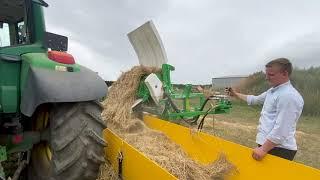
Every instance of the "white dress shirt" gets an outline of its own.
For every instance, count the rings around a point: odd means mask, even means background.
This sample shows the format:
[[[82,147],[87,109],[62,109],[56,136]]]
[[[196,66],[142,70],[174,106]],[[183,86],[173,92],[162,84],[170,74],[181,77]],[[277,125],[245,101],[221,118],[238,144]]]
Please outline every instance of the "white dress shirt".
[[[265,92],[258,96],[248,95],[247,100],[248,105],[259,104],[263,104],[261,115],[259,120],[258,131],[256,138],[256,143],[260,144],[260,145],[264,144],[267,139],[274,143],[279,147],[291,150],[297,150],[297,146],[295,138],[296,126],[298,120],[302,112],[303,107],[304,103],[303,99],[299,92],[291,85],[290,81],[289,81],[276,87],[271,88]]]

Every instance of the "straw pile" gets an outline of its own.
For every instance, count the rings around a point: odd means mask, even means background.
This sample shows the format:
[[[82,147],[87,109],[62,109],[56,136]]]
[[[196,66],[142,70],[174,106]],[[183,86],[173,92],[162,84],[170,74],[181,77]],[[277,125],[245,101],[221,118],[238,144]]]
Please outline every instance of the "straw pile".
[[[121,180],[118,177],[118,176],[115,172],[113,168],[109,162],[106,162],[105,164],[100,167],[100,169],[97,180]]]
[[[178,145],[174,143],[165,135],[161,132],[148,128],[142,121],[136,118],[130,113],[132,104],[134,103],[138,86],[142,76],[154,72],[159,71],[159,69],[136,66],[129,71],[122,74],[109,90],[107,99],[103,102],[104,110],[102,114],[104,120],[110,129],[117,134],[127,142],[138,149],[148,157],[156,162],[175,176],[180,179],[222,179],[227,173],[234,172],[235,168],[234,165],[227,161],[226,157],[222,155],[213,163],[207,166],[201,165],[189,158],[183,150]],[[110,176],[110,167],[107,163],[101,170],[99,179],[102,180],[116,178],[111,174]]]

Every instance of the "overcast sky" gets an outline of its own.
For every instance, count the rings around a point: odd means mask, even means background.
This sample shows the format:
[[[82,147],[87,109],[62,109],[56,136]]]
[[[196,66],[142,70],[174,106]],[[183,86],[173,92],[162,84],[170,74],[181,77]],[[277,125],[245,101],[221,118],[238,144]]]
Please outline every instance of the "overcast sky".
[[[212,77],[235,75],[247,75],[264,69],[264,63],[276,57],[288,57],[297,66],[301,67],[320,66],[320,0],[303,1],[299,0],[270,0],[266,1],[258,0],[179,0],[85,0],[78,1],[64,0],[47,0],[49,8],[45,9],[47,27],[47,31],[69,36],[69,52],[75,57],[77,62],[96,71],[106,80],[115,80],[123,72],[138,64],[138,59],[128,39],[126,34],[149,20],[153,21],[161,37],[168,56],[168,63],[173,65],[176,69],[172,74],[174,83],[192,83],[201,84],[210,83]]]

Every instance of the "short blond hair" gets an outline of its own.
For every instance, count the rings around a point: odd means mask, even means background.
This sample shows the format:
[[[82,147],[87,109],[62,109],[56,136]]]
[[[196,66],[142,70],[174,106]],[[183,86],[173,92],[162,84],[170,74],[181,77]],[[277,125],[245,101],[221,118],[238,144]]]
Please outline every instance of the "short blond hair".
[[[281,71],[287,71],[289,76],[291,75],[293,67],[292,69],[292,63],[286,58],[278,58],[276,59],[275,59],[269,62],[264,66],[269,67],[270,67],[274,65],[278,65],[281,69]]]

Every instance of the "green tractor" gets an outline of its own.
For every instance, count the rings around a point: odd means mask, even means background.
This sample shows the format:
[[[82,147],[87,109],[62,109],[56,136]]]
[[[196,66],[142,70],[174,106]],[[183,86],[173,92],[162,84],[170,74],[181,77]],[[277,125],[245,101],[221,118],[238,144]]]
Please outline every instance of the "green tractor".
[[[100,165],[104,162],[104,150],[105,142],[101,137],[105,125],[101,118],[102,107],[98,102],[107,94],[107,87],[104,81],[94,72],[76,63],[72,55],[66,53],[68,45],[66,37],[46,32],[43,12],[43,8],[49,5],[41,0],[0,0],[0,146],[0,179],[6,179],[5,172],[13,179],[92,179],[97,177]],[[14,169],[8,168],[8,160],[17,162]]]

